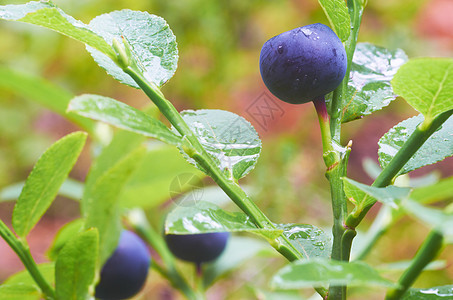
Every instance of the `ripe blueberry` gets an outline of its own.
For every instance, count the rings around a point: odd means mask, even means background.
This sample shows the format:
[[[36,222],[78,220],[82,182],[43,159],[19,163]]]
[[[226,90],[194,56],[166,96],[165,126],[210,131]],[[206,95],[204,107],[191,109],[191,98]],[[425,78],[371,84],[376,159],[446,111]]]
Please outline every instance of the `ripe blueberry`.
[[[96,287],[95,295],[97,298],[113,300],[130,298],[139,292],[143,286],[146,280],[151,259],[148,249],[144,242],[134,233],[130,231],[124,230],[121,234],[118,246],[112,255],[103,266],[100,276],[100,281]]]
[[[283,101],[294,104],[306,103],[323,96],[334,90],[341,82],[346,73],[347,63],[347,58],[345,50],[339,38],[328,26],[318,23],[294,29],[280,34],[270,39],[263,45],[260,56],[260,72],[266,86],[274,95]]]
[[[214,260],[219,257],[225,248],[230,234],[227,232],[217,232],[213,233],[198,234],[184,235],[177,235],[169,234],[164,236],[168,247],[173,254],[180,259],[187,261],[196,263],[197,265]]]

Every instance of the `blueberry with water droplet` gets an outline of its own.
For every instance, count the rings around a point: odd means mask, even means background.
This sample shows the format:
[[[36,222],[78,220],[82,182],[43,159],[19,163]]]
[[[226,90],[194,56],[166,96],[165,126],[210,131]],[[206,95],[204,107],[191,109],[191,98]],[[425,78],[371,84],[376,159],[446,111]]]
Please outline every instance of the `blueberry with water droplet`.
[[[218,258],[224,250],[227,244],[230,234],[229,232],[215,232],[212,233],[181,235],[169,234],[165,235],[165,240],[169,249],[177,258],[200,265],[206,262],[212,261]]]
[[[286,102],[294,104],[306,103],[323,96],[334,90],[341,82],[346,73],[347,57],[343,44],[334,32],[328,26],[318,23],[298,28],[285,32],[270,39],[263,45],[260,56],[260,72],[266,87],[277,97]]]

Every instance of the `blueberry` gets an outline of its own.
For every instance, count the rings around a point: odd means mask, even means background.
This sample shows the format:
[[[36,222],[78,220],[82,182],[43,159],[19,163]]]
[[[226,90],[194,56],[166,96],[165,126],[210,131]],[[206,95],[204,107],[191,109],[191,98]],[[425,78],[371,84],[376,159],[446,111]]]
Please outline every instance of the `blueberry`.
[[[334,90],[341,82],[346,73],[347,63],[347,57],[343,44],[337,36],[328,26],[318,23],[298,28],[285,32],[270,39],[263,45],[260,56],[260,72],[266,86],[274,95],[283,101],[294,104],[306,103],[323,96]]]
[[[130,231],[124,230],[121,234],[117,248],[112,255],[106,262],[101,270],[100,281],[96,287],[95,295],[97,298],[113,300],[130,298],[139,292],[143,286],[146,280],[151,259],[147,246],[136,234]]]
[[[199,265],[206,262],[212,261],[219,257],[225,248],[230,235],[228,232],[217,232],[213,233],[198,234],[184,235],[177,235],[169,234],[164,236],[168,247],[173,254],[178,258],[187,261],[195,263]]]

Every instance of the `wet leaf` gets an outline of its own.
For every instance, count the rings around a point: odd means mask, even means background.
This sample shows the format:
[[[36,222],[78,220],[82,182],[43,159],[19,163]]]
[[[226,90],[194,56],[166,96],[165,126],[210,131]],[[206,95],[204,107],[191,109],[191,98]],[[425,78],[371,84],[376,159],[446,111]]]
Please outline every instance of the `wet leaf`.
[[[445,286],[440,286],[423,289],[417,289],[413,288],[408,290],[401,300],[434,300],[449,299],[447,298],[453,299],[453,285],[447,285]]]
[[[250,232],[261,236],[269,240],[273,240],[280,236],[283,230],[279,229],[261,229],[257,228],[247,215],[241,212],[228,212],[224,210],[212,203],[206,202],[198,202],[193,206],[179,206],[169,213],[166,219],[165,226],[165,232],[173,234],[193,234],[215,232]]]
[[[451,133],[453,130],[453,118],[449,118],[441,127],[440,129],[433,134],[411,158],[401,170],[398,175],[405,174],[413,170],[435,163],[453,155],[453,137]],[[387,132],[378,142],[379,146],[378,155],[379,153],[379,161],[382,168],[385,168],[414,131],[419,124],[424,120],[422,115],[418,115],[418,116],[402,121]]]
[[[392,287],[396,285],[388,280],[383,278],[370,266],[363,262],[343,262],[339,261],[315,259],[311,260],[297,261],[281,269],[273,278],[271,284],[273,287],[281,289],[296,289],[312,287],[317,287],[326,285],[337,286],[345,285],[352,286],[377,286]]]
[[[104,38],[108,44],[112,45],[113,37],[122,42],[122,38],[126,39],[131,47],[133,55],[137,63],[141,67],[145,78],[149,81],[160,87],[173,76],[177,68],[178,54],[176,38],[166,22],[163,18],[144,12],[128,10],[122,10],[100,15],[93,19],[89,24],[89,28]],[[91,54],[96,62],[118,81],[133,87],[139,88],[135,81],[119,67],[107,56],[101,52],[87,45],[87,49]]]
[[[422,114],[429,121],[433,119],[440,114],[449,110],[453,109],[453,59],[449,58],[416,58],[409,61],[400,68],[392,81],[392,86],[395,92],[406,100],[411,106]]]
[[[107,123],[111,125],[149,137],[153,137],[170,144],[177,145],[181,144],[181,138],[169,130],[163,123],[149,115],[122,102],[110,98],[97,95],[86,94],[78,96],[71,100],[68,107],[68,111],[75,112],[76,114]]]
[[[381,109],[386,106],[397,97],[394,93],[390,82],[400,66],[404,64],[408,59],[404,51],[400,49],[394,50],[390,50],[367,43],[359,43],[354,54],[349,81],[345,97],[343,103],[343,109],[342,122],[345,123],[360,118],[373,112]]]
[[[284,230],[282,234],[288,238],[288,239],[303,256],[307,259],[311,259],[319,257],[324,258],[330,257],[331,251],[331,243],[330,236],[328,235],[322,230],[312,225],[306,224],[280,224],[276,227]]]
[[[211,156],[219,168],[227,178],[237,180],[248,174],[254,167],[259,157],[261,149],[261,140],[252,125],[243,118],[231,112],[219,110],[199,110],[195,111],[189,110],[181,113],[184,119],[198,138],[206,150]],[[186,158],[204,172],[202,167],[197,165],[194,160],[186,156]]]

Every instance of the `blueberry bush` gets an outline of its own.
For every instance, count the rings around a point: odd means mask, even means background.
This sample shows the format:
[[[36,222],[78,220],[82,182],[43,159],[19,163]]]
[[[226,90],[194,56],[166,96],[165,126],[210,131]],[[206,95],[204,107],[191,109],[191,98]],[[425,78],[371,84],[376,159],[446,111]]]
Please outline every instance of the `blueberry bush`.
[[[12,216],[12,230],[0,219],[0,234],[24,264],[26,271],[13,275],[0,285],[0,299],[125,299],[139,293],[146,281],[149,267],[157,272],[188,299],[204,299],[206,290],[221,276],[270,248],[287,263],[270,278],[270,289],[279,290],[313,289],[313,299],[346,299],[353,287],[358,294],[372,288],[385,292],[385,299],[453,299],[453,284],[419,289],[411,287],[419,275],[433,264],[445,245],[453,242],[453,206],[447,201],[453,194],[453,178],[447,178],[422,185],[400,184],[409,172],[452,156],[453,58],[410,58],[401,50],[390,50],[367,43],[357,43],[363,13],[367,4],[365,0],[318,0],[331,26],[318,23],[288,30],[263,43],[259,64],[263,82],[278,99],[293,104],[306,105],[313,100],[320,127],[325,175],[329,183],[333,222],[332,234],[314,225],[286,223],[282,220],[271,220],[238,182],[255,168],[261,151],[261,141],[256,131],[246,119],[231,112],[215,109],[187,110],[179,112],[160,88],[174,76],[178,62],[178,49],[175,36],[164,18],[144,12],[127,9],[99,15],[86,24],[72,17],[50,1],[38,1],[0,6],[0,19],[38,25],[60,33],[84,44],[96,63],[115,79],[144,93],[153,103],[141,110],[111,98],[93,94],[71,97],[62,92],[58,93],[39,81],[34,82],[13,72],[7,73],[13,85],[36,90],[30,97],[78,125],[82,130],[68,134],[50,146],[37,161],[17,196]],[[343,142],[342,125],[362,118],[389,105],[399,95],[420,114],[397,124],[379,140],[379,164],[373,184],[369,185],[348,178],[347,171],[352,142]],[[373,262],[364,261],[384,233],[394,228],[397,221],[407,215],[431,230],[411,261],[398,264],[404,270],[398,279],[388,279]],[[160,188],[184,172],[194,172],[201,177],[209,176],[236,206],[237,210],[227,210],[217,196],[175,205],[160,228],[149,223],[160,214],[150,215],[145,208],[159,205],[169,198]],[[49,252],[50,263],[36,264],[26,238],[59,194],[65,194],[79,201],[80,217],[64,226],[56,236]],[[93,151],[93,162],[85,182],[75,184],[68,176],[85,146]],[[377,201],[383,205],[366,233],[359,226]],[[196,273],[193,284],[176,259],[194,262]],[[290,299],[290,293],[269,292],[267,298]],[[193,171],[184,159],[198,169]],[[88,136],[93,143],[85,145]]]

